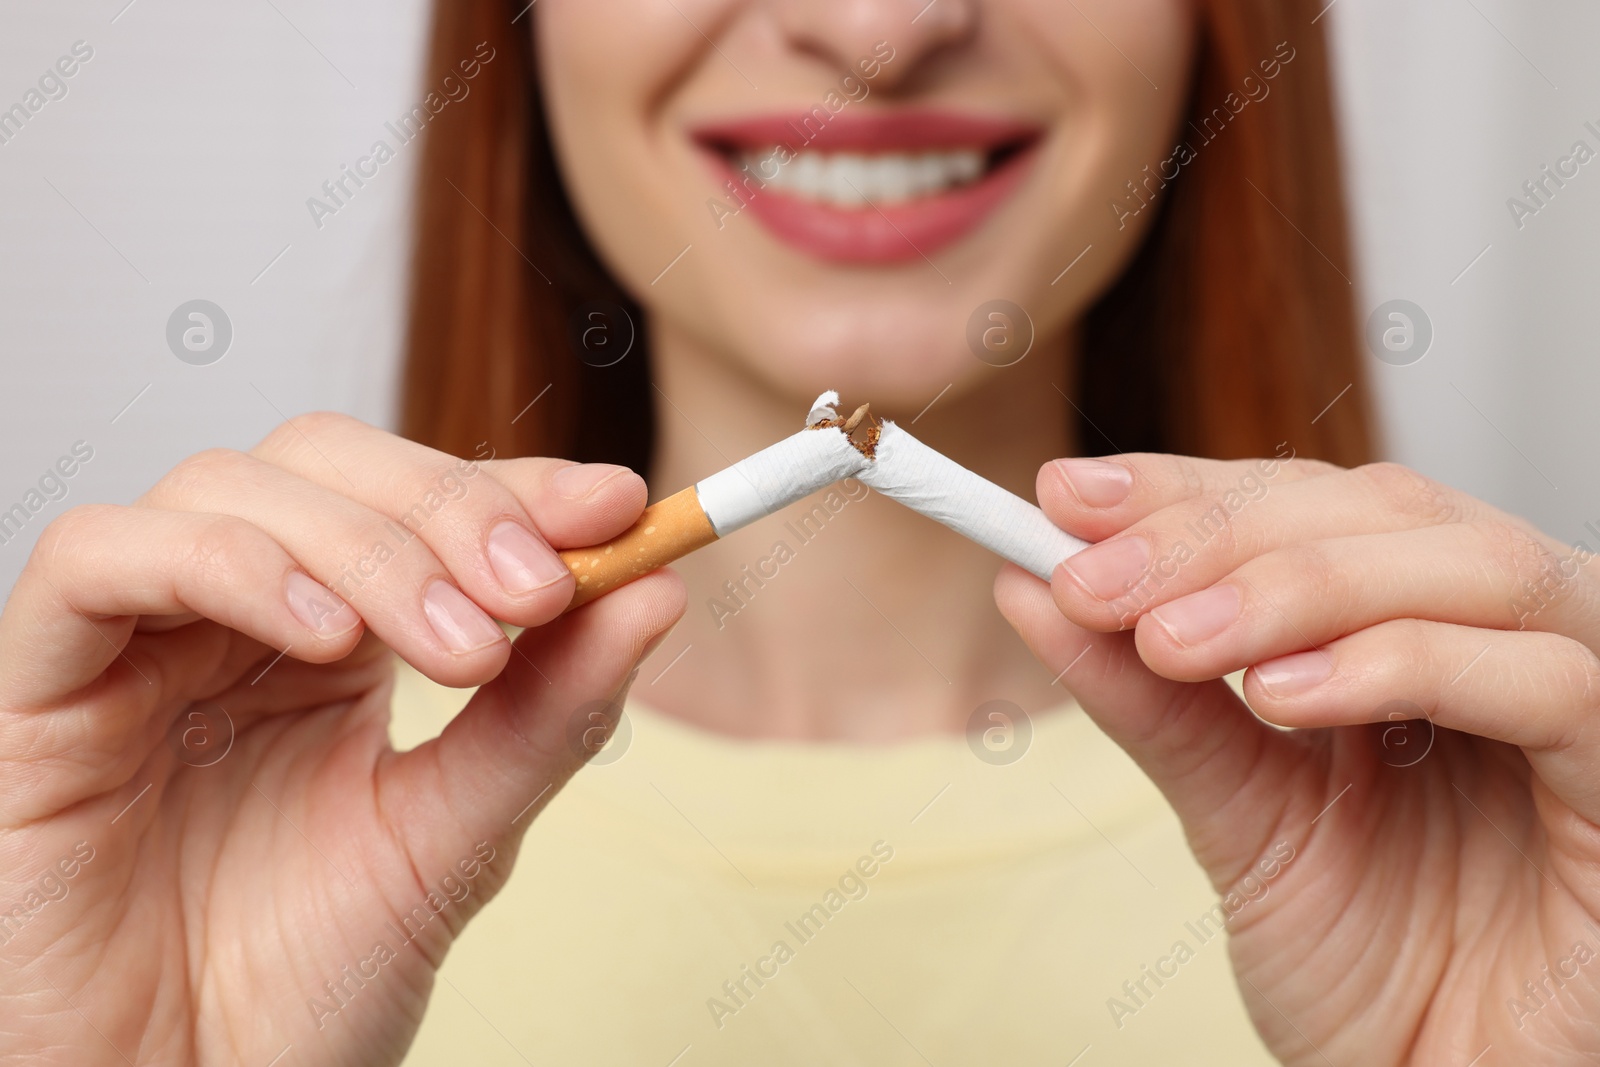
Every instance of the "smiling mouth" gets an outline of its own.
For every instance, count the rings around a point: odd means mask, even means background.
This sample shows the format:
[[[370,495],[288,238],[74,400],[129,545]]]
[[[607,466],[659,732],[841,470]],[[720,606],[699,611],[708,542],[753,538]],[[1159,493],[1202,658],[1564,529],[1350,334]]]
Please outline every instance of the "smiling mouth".
[[[887,263],[922,258],[972,232],[1016,189],[1041,137],[1039,127],[1017,121],[929,111],[840,113],[823,125],[816,112],[794,116],[761,117],[701,127],[691,134],[710,164],[732,215],[747,209],[774,237],[817,258],[844,262]]]
[[[761,153],[726,151],[727,161],[732,168],[761,178],[771,190],[812,202],[848,209],[872,210],[870,205],[893,206],[941,195],[948,191],[976,184],[1023,148],[1011,144],[993,152],[973,147],[915,153],[897,152],[870,153],[803,149],[785,162],[777,146]]]

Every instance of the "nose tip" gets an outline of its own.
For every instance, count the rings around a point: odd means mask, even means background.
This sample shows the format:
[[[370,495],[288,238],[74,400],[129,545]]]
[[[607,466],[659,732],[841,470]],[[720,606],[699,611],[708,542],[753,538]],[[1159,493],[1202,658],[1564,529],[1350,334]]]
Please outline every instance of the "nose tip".
[[[792,47],[816,55],[832,65],[848,69],[873,58],[880,60],[874,83],[882,89],[907,80],[930,56],[971,39],[978,22],[975,0],[771,0],[779,28]]]

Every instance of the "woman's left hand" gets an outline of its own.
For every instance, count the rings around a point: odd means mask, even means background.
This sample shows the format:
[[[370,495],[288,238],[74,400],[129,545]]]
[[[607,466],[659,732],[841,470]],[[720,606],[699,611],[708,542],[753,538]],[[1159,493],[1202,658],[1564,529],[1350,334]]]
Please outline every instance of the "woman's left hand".
[[[997,580],[997,598],[1006,616],[1097,722],[1142,765],[1177,810],[1195,853],[1223,897],[1235,970],[1253,1021],[1286,1064],[1593,1064],[1600,1048],[1600,571],[1586,546],[1568,547],[1494,508],[1392,463],[1347,470],[1293,459],[1225,462],[1142,454],[1049,463],[1038,477],[1040,503],[1058,526],[1098,544],[1059,566],[1049,587],[1011,566]],[[1243,704],[1221,678],[1246,667]]]

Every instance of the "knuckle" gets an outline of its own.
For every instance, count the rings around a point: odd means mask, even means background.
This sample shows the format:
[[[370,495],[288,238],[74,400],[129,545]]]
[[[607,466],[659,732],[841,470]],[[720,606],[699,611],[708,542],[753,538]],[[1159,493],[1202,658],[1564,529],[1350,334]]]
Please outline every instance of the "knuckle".
[[[105,516],[118,509],[111,505],[91,504],[73,507],[50,521],[41,532],[30,557],[30,565],[53,571],[82,555],[85,544],[97,538]]]
[[[456,462],[463,474],[485,473],[512,493],[522,495],[536,493],[548,485],[550,479],[557,471],[576,464],[569,460],[541,457],[512,457],[491,460],[463,457]]]
[[[403,480],[405,498],[400,507],[415,510],[420,507],[430,512],[438,512],[446,503],[466,495],[469,488],[459,462],[443,458],[436,460],[425,460],[416,464]]]
[[[1562,558],[1539,538],[1523,528],[1508,522],[1491,521],[1482,525],[1483,535],[1489,541],[1491,557],[1517,592],[1531,587],[1553,597],[1560,596],[1569,585]]]
[[[1330,462],[1316,459],[1304,458],[1297,458],[1283,462],[1283,468],[1290,473],[1292,477],[1303,480],[1343,472],[1347,469]]]
[[[347,601],[366,590],[383,597],[404,597],[406,589],[420,591],[435,577],[449,578],[451,570],[418,529],[406,524],[403,515],[393,521],[380,516],[369,519],[353,518],[341,525],[328,542],[332,554],[327,565],[329,576],[327,584]]]
[[[1600,656],[1586,646],[1573,642],[1577,652],[1574,674],[1576,683],[1575,690],[1579,695],[1579,706],[1586,712],[1600,704]]]
[[[236,575],[252,570],[252,562],[260,557],[268,539],[264,533],[245,520],[233,516],[218,515],[202,518],[188,539],[180,556],[180,569],[192,578],[197,578],[203,583],[221,583]]]
[[[169,504],[203,498],[203,493],[218,481],[237,474],[248,458],[245,454],[234,449],[218,447],[188,456],[171,469],[150,492],[148,499]]]
[[[1437,624],[1417,619],[1408,618],[1387,623],[1383,628],[1383,641],[1372,650],[1374,661],[1370,672],[1374,679],[1392,687],[1402,684],[1406,679],[1444,676],[1448,678],[1453,672],[1446,673],[1446,666],[1440,663],[1432,637]]]
[[[305,413],[295,416],[288,420],[288,424],[307,431],[343,428],[355,425],[360,425],[359,420],[342,412],[324,409]]]
[[[1234,521],[1235,513],[1229,509],[1223,497],[1203,497],[1186,508],[1181,532],[1172,538],[1175,544],[1186,539],[1185,535],[1194,538],[1193,550],[1196,555],[1208,554],[1213,558],[1237,558],[1243,540],[1238,524]]]
[[[1197,496],[1205,491],[1207,483],[1198,463],[1188,456],[1179,455],[1172,457],[1172,469],[1186,496]]]
[[[1341,618],[1352,606],[1352,576],[1348,567],[1332,557],[1326,546],[1319,542],[1303,542],[1282,550],[1279,565],[1282,575],[1302,591],[1309,601],[1318,604],[1318,612],[1336,613]]]
[[[267,434],[252,452],[264,456],[277,456],[306,447],[307,438],[325,435],[361,424],[351,416],[335,411],[320,410],[297,415],[279,424]]]
[[[1556,655],[1545,657],[1539,668],[1539,684],[1552,694],[1561,694],[1556,698],[1559,710],[1551,719],[1554,734],[1548,742],[1549,747],[1557,751],[1569,750],[1593,737],[1597,727],[1593,712],[1600,699],[1600,658],[1590,649],[1575,641],[1561,638],[1563,648]]]
[[[1459,495],[1453,490],[1401,464],[1387,461],[1367,464],[1357,468],[1352,472],[1365,482],[1397,513],[1417,520],[1426,525],[1441,525],[1463,520],[1464,514]]]

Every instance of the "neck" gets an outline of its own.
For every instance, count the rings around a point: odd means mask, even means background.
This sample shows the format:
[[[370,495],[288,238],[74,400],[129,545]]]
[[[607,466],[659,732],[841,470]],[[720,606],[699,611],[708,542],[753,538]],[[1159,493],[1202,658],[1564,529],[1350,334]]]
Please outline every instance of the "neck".
[[[1064,699],[997,611],[990,590],[1001,560],[943,527],[850,481],[720,540],[674,565],[688,586],[688,614],[641,673],[631,695],[658,710],[703,728],[737,736],[882,741],[963,729],[974,708],[991,698],[1011,699],[1030,712],[1045,711]],[[673,493],[799,429],[812,396],[786,394],[711,354],[668,326],[652,331],[658,431],[651,480],[652,500]],[[926,443],[1030,501],[1039,464],[1070,453],[1074,440],[1068,405],[1056,388],[1068,382],[1071,345],[1064,337],[1053,345],[1039,344],[1022,364],[985,373],[977,384],[953,388],[926,411],[873,411],[907,425]],[[844,396],[846,410],[873,398]]]

